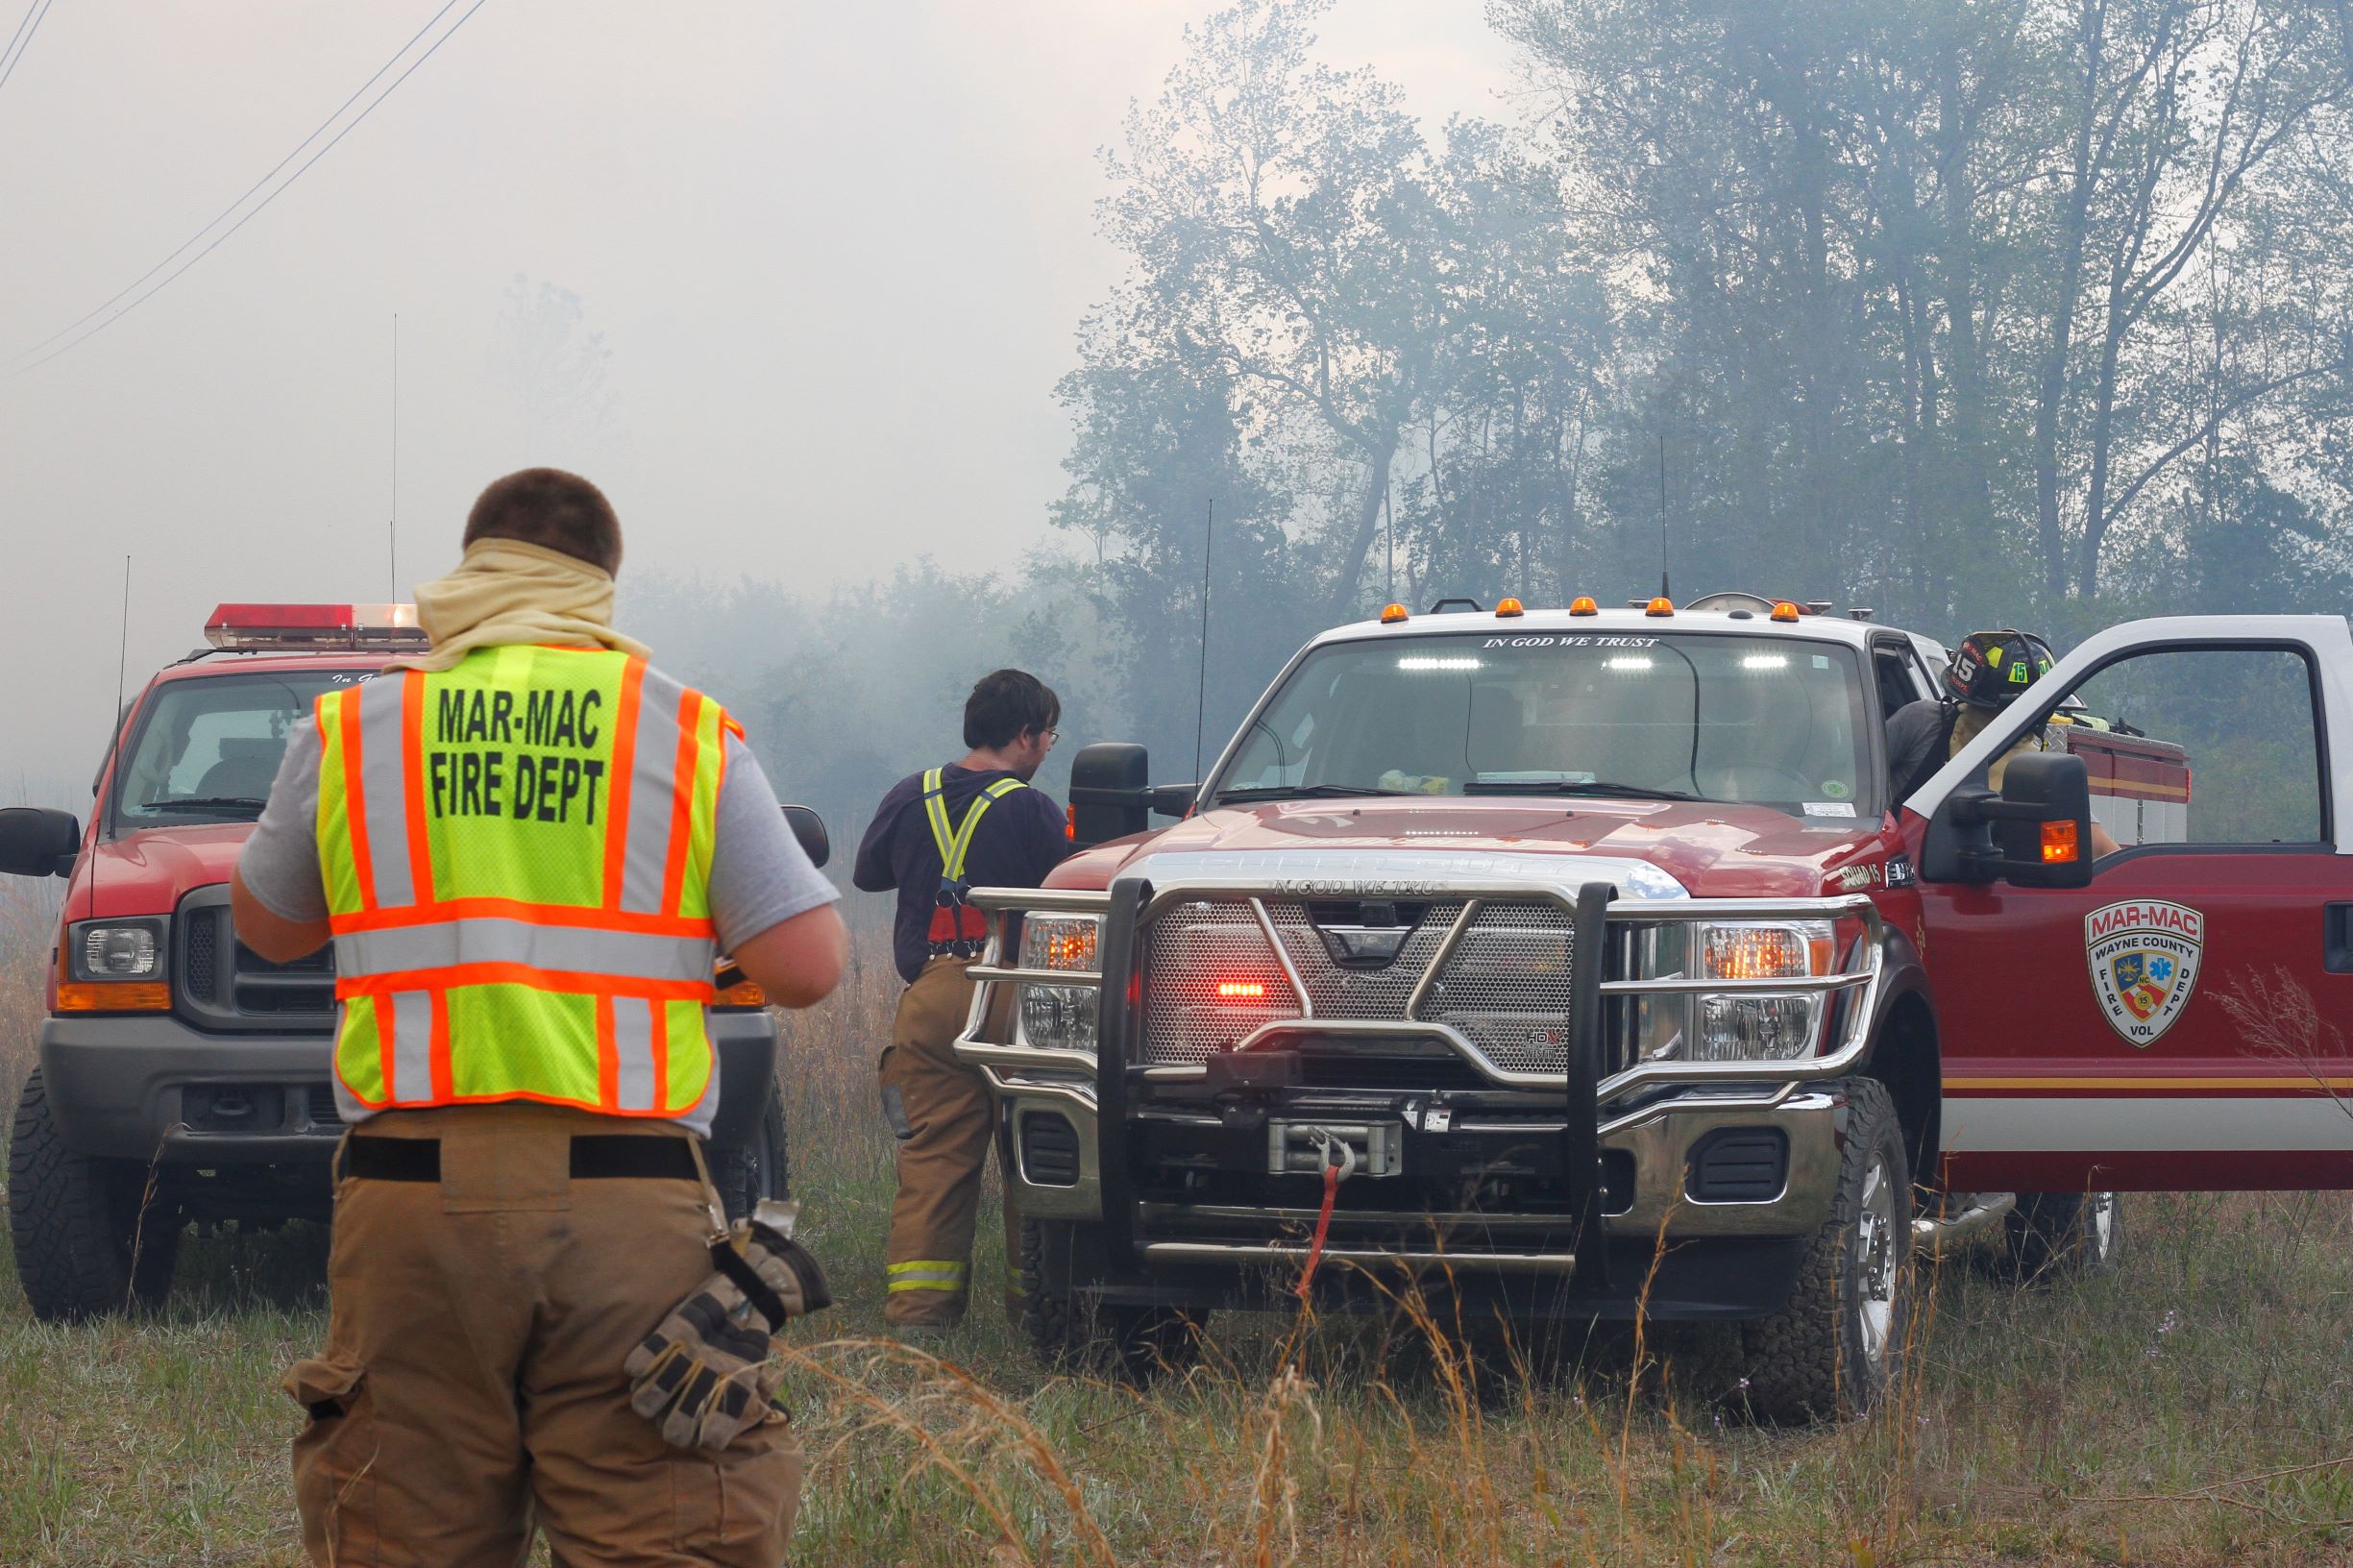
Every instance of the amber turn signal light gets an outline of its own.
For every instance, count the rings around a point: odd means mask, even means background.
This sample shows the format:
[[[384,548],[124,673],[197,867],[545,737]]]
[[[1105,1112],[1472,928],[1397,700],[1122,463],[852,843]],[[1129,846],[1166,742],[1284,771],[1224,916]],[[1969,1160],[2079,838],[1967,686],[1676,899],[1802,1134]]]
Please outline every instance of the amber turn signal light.
[[[168,983],[152,982],[61,982],[58,988],[57,1010],[61,1012],[168,1011],[172,1004]]]
[[[1391,602],[1384,607],[1380,616],[1381,624],[1387,625],[1400,623],[1409,619],[1409,612],[1403,603]]]
[[[2042,859],[2047,864],[2066,864],[2077,862],[2079,855],[2079,843],[2077,822],[2071,821],[2047,821],[2041,824]]]
[[[1580,596],[1573,600],[1569,608],[1569,613],[1573,616],[1590,616],[1599,614],[1598,602],[1590,596]]]
[[[1670,600],[1663,596],[1652,598],[1647,606],[1645,612],[1647,616],[1657,617],[1673,616],[1675,608]]]

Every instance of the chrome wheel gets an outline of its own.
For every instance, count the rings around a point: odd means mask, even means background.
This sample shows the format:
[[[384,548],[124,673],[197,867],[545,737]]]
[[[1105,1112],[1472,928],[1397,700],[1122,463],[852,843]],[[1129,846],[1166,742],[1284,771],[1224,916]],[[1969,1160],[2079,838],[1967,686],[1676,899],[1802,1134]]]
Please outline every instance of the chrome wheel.
[[[1875,1368],[1884,1363],[1893,1326],[1899,1262],[1895,1187],[1883,1161],[1875,1157],[1864,1177],[1855,1228],[1854,1262],[1857,1284],[1857,1310],[1863,1357]]]

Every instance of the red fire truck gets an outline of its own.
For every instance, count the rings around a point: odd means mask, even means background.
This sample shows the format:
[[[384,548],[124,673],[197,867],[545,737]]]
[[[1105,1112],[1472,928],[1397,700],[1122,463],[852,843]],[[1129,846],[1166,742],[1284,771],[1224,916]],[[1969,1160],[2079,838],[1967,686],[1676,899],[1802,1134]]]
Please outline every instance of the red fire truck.
[[[1378,1310],[1407,1280],[1521,1323],[1632,1316],[1728,1324],[1742,1366],[1733,1399],[1766,1419],[1824,1418],[1866,1409],[1900,1368],[1912,1252],[1975,1236],[2002,1239],[2025,1271],[2107,1268],[2119,1248],[2117,1190],[2353,1187],[2353,1063],[2339,1023],[2353,1012],[2353,636],[2337,617],[2223,616],[2135,622],[2080,646],[1907,800],[1891,797],[1883,722],[1934,690],[1943,649],[1930,639],[1791,604],[1603,611],[1588,598],[1566,608],[1385,615],[1317,636],[1273,682],[1203,782],[1151,789],[1140,747],[1089,747],[1073,770],[1074,854],[1042,889],[974,892],[1000,918],[960,1054],[991,1079],[1018,1233],[1019,1319],[1042,1356],[1115,1355],[1130,1368],[1185,1356],[1211,1310],[1296,1304]],[[2124,846],[2095,859],[2095,820]]]
[[[411,605],[221,605],[206,626],[208,645],[156,674],[129,705],[96,775],[88,825],[60,810],[0,809],[0,872],[69,878],[51,965],[39,1060],[15,1108],[9,1173],[11,1231],[18,1278],[37,1318],[64,1320],[161,1300],[169,1291],[182,1231],[189,1225],[268,1226],[330,1213],[329,1160],[342,1130],[331,1078],[331,1037],[336,1015],[332,948],[281,966],[238,943],[230,919],[228,877],[273,782],[290,727],[308,721],[315,697],[371,677],[387,657],[426,648]],[[731,1211],[784,1192],[787,1138],[774,1089],[776,1028],[756,987],[742,983],[723,992],[709,1021],[723,1078],[710,1151],[712,1172]],[[821,865],[824,830],[804,808],[789,807],[797,833]]]

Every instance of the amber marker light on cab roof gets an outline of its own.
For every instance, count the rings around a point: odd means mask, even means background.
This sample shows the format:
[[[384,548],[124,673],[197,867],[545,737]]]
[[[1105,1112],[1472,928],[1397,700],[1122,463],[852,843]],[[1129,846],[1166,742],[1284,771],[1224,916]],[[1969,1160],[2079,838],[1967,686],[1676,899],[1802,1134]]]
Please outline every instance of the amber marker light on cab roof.
[[[1799,621],[1802,612],[1799,605],[1792,601],[1783,600],[1776,603],[1771,612],[1771,620],[1779,623],[1794,623]]]
[[[1598,602],[1591,596],[1580,596],[1572,601],[1568,613],[1573,616],[1590,616],[1599,614]]]
[[[1646,616],[1656,617],[1667,617],[1675,614],[1675,607],[1668,598],[1661,596],[1651,599],[1645,610]]]
[[[1409,619],[1409,612],[1406,606],[1397,602],[1391,602],[1384,607],[1380,616],[1381,624],[1387,625],[1401,623]]]
[[[1499,601],[1494,612],[1498,618],[1515,618],[1524,615],[1525,611],[1521,600],[1516,598],[1506,597]]]
[[[2070,821],[2047,821],[2041,824],[2042,859],[2047,864],[2071,864],[2078,860],[2080,851],[2077,822]]]

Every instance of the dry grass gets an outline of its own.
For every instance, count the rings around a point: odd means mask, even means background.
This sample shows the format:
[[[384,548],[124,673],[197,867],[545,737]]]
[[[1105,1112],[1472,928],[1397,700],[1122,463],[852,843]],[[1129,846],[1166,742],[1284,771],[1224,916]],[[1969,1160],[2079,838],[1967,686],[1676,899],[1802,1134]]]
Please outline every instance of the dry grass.
[[[2353,1561],[2353,1380],[2342,1354],[2353,1320],[2353,1206],[2329,1195],[2133,1197],[2127,1264],[2116,1278],[2023,1292],[1954,1259],[1924,1288],[1907,1384],[1877,1417],[1841,1427],[1782,1433],[1745,1426],[1703,1396],[1721,1385],[1721,1345],[1700,1333],[1581,1341],[1563,1363],[1434,1314],[1409,1293],[1387,1321],[1226,1316],[1213,1323],[1202,1365],[1145,1393],[1037,1372],[994,1310],[1003,1263],[993,1227],[984,1226],[974,1316],[934,1356],[878,1338],[880,1260],[892,1145],[874,1105],[871,1069],[898,987],[871,946],[843,995],[791,1023],[784,1073],[805,1227],[846,1304],[792,1336],[789,1387],[813,1463],[795,1560],[829,1564],[1075,1565],[1501,1564],[2298,1563]],[[316,1231],[192,1242],[180,1296],[160,1318],[66,1331],[33,1326],[10,1280],[0,1277],[0,1563],[279,1563],[298,1560],[283,1458],[299,1413],[274,1388],[277,1372],[324,1330]],[[18,997],[29,954],[19,946],[0,998]]]

